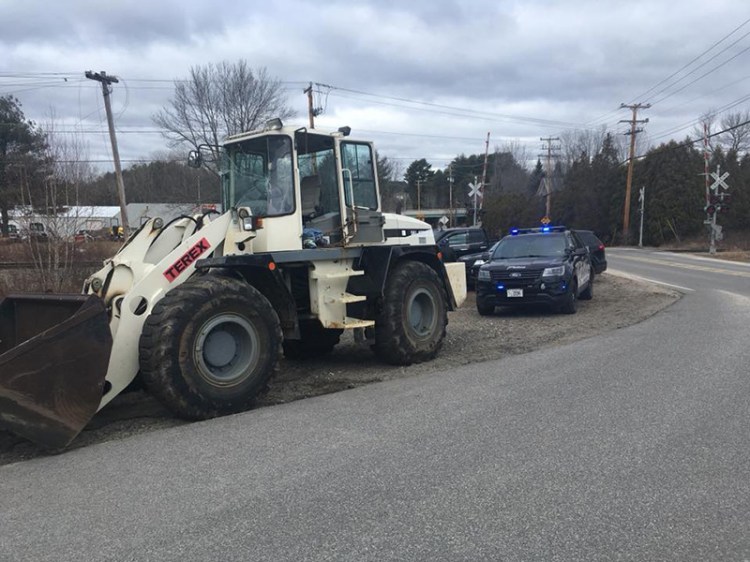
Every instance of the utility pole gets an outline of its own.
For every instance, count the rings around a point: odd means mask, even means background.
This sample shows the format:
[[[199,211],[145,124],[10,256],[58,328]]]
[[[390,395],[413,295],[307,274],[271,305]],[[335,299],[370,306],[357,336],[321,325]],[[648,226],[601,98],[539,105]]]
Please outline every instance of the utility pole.
[[[710,191],[709,159],[711,150],[709,136],[708,123],[704,121],[703,125],[704,163],[705,191],[705,204],[704,209],[707,212],[708,216],[705,222],[709,228],[709,254],[713,255],[716,254],[716,232],[715,225],[716,217],[715,206],[712,213],[708,213],[711,204]],[[717,172],[719,171],[717,167]]]
[[[449,185],[449,227],[454,227],[454,214],[452,194],[452,188],[454,180],[452,173],[452,163],[449,167],[449,175],[448,179]]]
[[[127,238],[129,231],[129,224],[127,215],[125,191],[116,136],[115,132],[110,100],[111,88],[111,83],[117,83],[120,81],[114,76],[109,76],[103,71],[96,73],[87,70],[84,77],[97,81],[101,83],[112,149],[115,169],[118,196],[120,207],[121,220],[124,236]]]
[[[308,107],[309,123],[310,129],[314,129],[314,117],[316,116],[316,112],[314,108],[312,82],[310,82],[308,87],[303,92],[307,94],[308,100]]]
[[[542,150],[546,150],[546,154],[540,154],[539,157],[546,157],[545,175],[544,180],[546,198],[545,213],[545,218],[549,220],[551,217],[551,202],[552,184],[551,180],[552,176],[552,159],[557,156],[552,152],[560,149],[562,145],[553,145],[553,141],[560,141],[560,137],[543,137],[539,139],[547,145],[542,145]]]
[[[490,132],[487,133],[484,161],[483,167],[482,182],[482,186],[480,204],[480,211],[483,207],[483,198],[487,191],[487,177],[488,157],[490,134]]]
[[[643,246],[643,226],[644,222],[645,200],[645,185],[640,190],[639,195],[640,209],[639,207],[640,217],[640,221],[639,242],[638,246],[642,248]]]
[[[641,120],[637,120],[637,113],[639,109],[647,109],[651,107],[651,104],[646,104],[638,103],[629,105],[622,103],[620,108],[627,108],[632,110],[632,120],[621,120],[620,123],[631,123],[631,130],[627,133],[631,136],[630,141],[629,160],[626,184],[626,190],[623,217],[623,243],[627,245],[629,237],[630,202],[633,171],[634,163],[636,134],[644,130],[636,127],[638,123],[643,124],[648,123],[649,119]]]
[[[473,226],[477,226],[477,198],[481,192],[481,188],[478,183],[478,179],[476,175],[474,177],[473,191],[474,211]]]

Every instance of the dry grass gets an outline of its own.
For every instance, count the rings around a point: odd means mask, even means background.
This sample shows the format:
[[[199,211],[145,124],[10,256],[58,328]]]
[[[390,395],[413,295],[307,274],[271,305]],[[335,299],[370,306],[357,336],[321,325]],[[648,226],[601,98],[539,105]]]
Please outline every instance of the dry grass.
[[[683,240],[679,243],[673,243],[661,247],[661,249],[680,252],[689,252],[699,254],[703,256],[741,262],[750,262],[750,231],[736,231],[727,233],[725,238],[721,242],[717,242],[717,253],[712,255],[708,253],[708,247],[709,243],[707,235]]]
[[[716,254],[712,255],[706,253],[707,256],[710,257],[732,261],[743,262],[750,263],[750,252],[748,249],[743,251],[721,251]]]
[[[11,269],[0,269],[0,297],[6,294],[18,292],[79,292],[85,278],[101,267],[102,262],[116,253],[122,243],[106,241],[94,241],[82,243],[75,243],[68,241],[52,241],[36,243],[35,241],[13,241],[3,240],[0,244],[0,263],[14,263],[27,264],[23,267]]]

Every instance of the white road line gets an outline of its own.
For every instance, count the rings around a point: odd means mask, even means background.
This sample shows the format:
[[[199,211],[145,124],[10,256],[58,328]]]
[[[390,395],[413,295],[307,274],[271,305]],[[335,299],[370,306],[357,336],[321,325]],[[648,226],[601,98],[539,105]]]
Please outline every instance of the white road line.
[[[625,278],[646,282],[674,289],[681,292],[687,293],[696,291],[695,289],[668,283],[632,274],[619,270],[608,267],[606,271],[608,273]]]
[[[716,263],[721,263],[729,265],[734,265],[742,267],[750,267],[750,263],[714,258],[699,256],[692,254],[688,253],[666,252],[658,252],[668,255],[678,257],[683,257],[695,260],[711,262]]]
[[[713,267],[691,263],[670,260],[666,259],[660,254],[651,254],[650,257],[643,256],[625,255],[618,256],[622,259],[635,261],[645,263],[651,263],[656,265],[689,270],[716,273],[738,277],[745,277],[750,278],[750,271],[739,270],[735,269],[725,269],[720,267],[724,262],[717,263],[712,262]],[[658,257],[661,255],[661,259]]]

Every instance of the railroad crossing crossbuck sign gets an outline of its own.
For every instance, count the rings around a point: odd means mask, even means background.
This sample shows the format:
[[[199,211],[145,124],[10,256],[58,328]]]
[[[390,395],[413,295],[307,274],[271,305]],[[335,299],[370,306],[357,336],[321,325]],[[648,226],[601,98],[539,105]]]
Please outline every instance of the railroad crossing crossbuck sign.
[[[725,183],[725,179],[729,177],[729,172],[725,172],[719,176],[720,169],[718,167],[716,172],[711,172],[710,175],[715,181],[709,186],[712,191],[717,191],[717,188],[721,187],[725,190],[729,191],[729,186]]]
[[[481,192],[481,184],[468,183],[469,191],[469,197],[481,197],[482,193]]]

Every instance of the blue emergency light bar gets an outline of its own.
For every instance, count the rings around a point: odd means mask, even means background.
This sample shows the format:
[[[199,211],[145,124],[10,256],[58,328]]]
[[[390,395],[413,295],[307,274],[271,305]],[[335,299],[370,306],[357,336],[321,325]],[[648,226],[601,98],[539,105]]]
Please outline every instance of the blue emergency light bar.
[[[568,228],[562,225],[554,226],[548,225],[543,227],[531,228],[510,228],[510,234],[513,235],[522,234],[537,233],[564,232]]]

